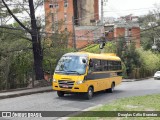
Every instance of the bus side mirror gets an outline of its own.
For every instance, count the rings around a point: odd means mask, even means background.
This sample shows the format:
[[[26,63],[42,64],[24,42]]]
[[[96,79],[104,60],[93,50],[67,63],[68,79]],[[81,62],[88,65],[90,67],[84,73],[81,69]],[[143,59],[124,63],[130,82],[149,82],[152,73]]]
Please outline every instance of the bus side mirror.
[[[82,61],[85,65],[86,64],[86,60],[84,59],[82,59]]]
[[[100,42],[99,49],[103,49],[105,45],[105,42],[102,42],[101,44]]]

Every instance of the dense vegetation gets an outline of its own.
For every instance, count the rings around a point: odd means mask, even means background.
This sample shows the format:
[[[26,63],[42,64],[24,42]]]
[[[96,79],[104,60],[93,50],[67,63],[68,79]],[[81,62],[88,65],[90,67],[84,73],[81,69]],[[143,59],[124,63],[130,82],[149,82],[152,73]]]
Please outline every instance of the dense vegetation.
[[[44,32],[45,27],[44,23],[44,18],[40,19],[36,18],[34,14],[38,7],[43,7],[43,0],[33,1],[34,0],[26,1],[6,1],[2,0],[0,3],[0,16],[1,20],[0,29],[0,82],[0,90],[13,89],[23,87],[27,87],[34,80],[39,80],[44,78],[43,73],[53,74],[54,69],[57,62],[62,55],[67,52],[73,50],[68,48],[68,40],[70,37],[70,33],[66,30],[59,32],[56,29],[53,34]],[[60,29],[64,21],[61,20],[56,23],[59,29]],[[15,22],[8,24],[7,22],[10,18],[14,18]],[[16,15],[20,13],[21,14],[23,13],[29,15],[24,17]],[[50,24],[48,21],[45,24]],[[10,2],[13,3],[14,4],[10,4]],[[33,9],[33,5],[34,7],[36,9]],[[34,1],[34,5],[32,4]],[[39,45],[36,47],[34,46]]]
[[[22,87],[27,87],[35,76],[33,64],[34,63],[33,56],[32,47],[29,41],[26,41],[26,40],[22,38],[18,38],[17,36],[24,36],[26,35],[22,33],[24,32],[19,31],[4,29],[1,28],[0,31],[0,43],[1,41],[0,48],[0,90],[5,89],[12,89]],[[40,38],[42,39],[43,53],[43,68],[44,72],[50,73],[53,74],[55,66],[57,62],[62,55],[67,52],[72,51],[72,49],[67,48],[67,43],[65,43],[67,40],[66,34],[62,32],[63,33],[58,34],[58,33],[52,35],[52,36],[45,38]],[[12,33],[14,34],[9,34]]]

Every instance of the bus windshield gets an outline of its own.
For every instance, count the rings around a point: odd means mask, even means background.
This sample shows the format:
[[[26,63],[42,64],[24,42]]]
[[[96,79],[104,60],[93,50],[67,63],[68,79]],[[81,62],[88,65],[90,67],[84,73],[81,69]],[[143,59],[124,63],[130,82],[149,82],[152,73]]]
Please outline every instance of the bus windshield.
[[[59,61],[57,66],[55,70],[55,73],[70,74],[78,74],[80,75],[85,74],[86,70],[87,58],[83,56],[63,56]]]

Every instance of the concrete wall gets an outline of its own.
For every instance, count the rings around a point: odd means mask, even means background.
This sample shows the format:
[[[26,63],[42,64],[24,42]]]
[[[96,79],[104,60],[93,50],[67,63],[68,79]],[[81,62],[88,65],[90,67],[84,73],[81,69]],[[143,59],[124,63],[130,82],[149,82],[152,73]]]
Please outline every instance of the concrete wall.
[[[87,45],[93,43],[94,43],[94,41],[98,40],[102,35],[103,32],[104,34],[104,29],[103,27],[95,26],[80,26],[75,28],[76,34],[76,42],[77,48],[82,48]]]
[[[90,25],[90,19],[93,18],[94,18],[94,13],[93,15],[94,11],[94,6],[93,8],[94,4],[94,1],[92,0],[81,0],[81,8],[78,9],[80,9],[81,17],[82,18],[80,24],[81,25]]]
[[[115,28],[114,31],[114,36],[115,38],[124,36],[125,34],[125,28]]]
[[[136,44],[136,47],[139,48],[140,46],[140,28],[138,27],[133,27],[131,31],[133,36],[132,37],[132,42],[133,40]]]

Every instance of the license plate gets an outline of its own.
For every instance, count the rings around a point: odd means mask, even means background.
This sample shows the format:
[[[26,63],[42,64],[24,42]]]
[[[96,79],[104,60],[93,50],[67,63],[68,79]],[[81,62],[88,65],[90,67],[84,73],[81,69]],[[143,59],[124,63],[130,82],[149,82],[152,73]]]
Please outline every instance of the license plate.
[[[63,85],[63,88],[68,88],[68,85]]]

